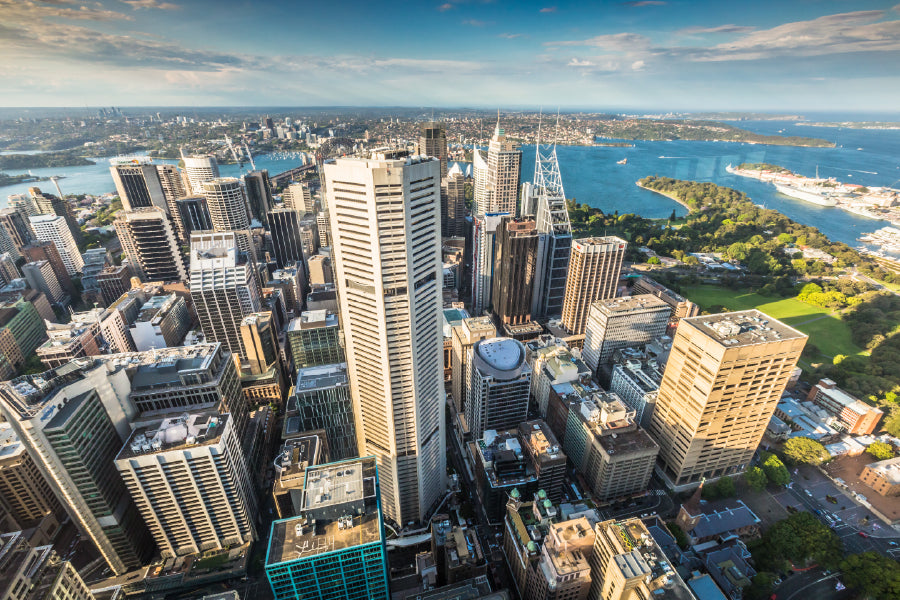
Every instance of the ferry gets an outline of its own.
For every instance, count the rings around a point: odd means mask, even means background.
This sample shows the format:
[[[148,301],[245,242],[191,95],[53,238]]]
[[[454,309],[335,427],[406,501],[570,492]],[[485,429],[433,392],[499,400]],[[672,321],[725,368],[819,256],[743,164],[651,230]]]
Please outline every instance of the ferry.
[[[837,201],[833,196],[826,192],[814,191],[812,189],[796,187],[791,185],[773,182],[778,192],[790,197],[798,199],[821,206],[828,207],[833,207],[837,205]]]
[[[617,161],[617,163],[615,164],[623,165],[627,164],[627,157]]]

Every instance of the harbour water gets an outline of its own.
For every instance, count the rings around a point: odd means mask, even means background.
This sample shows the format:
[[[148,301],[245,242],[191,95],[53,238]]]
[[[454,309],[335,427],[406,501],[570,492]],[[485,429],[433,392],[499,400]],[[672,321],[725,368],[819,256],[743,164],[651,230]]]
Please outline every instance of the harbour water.
[[[766,162],[780,165],[800,174],[814,177],[817,165],[821,176],[864,185],[900,187],[900,130],[863,130],[809,127],[781,121],[742,121],[734,125],[761,133],[791,135],[818,137],[834,141],[838,146],[834,148],[809,148],[724,142],[665,141],[634,141],[634,147],[603,147],[561,146],[557,149],[566,196],[608,212],[633,213],[652,218],[666,218],[674,209],[679,216],[686,210],[667,198],[635,186],[637,179],[650,175],[711,182],[744,191],[756,203],[779,211],[798,222],[817,227],[831,239],[856,246],[859,235],[878,229],[888,223],[856,216],[838,209],[821,207],[778,194],[771,184],[729,174],[724,168],[744,162]],[[106,159],[98,159],[93,166],[31,169],[35,176],[64,175],[59,183],[64,193],[100,194],[115,191]],[[296,166],[299,162],[267,156],[255,157],[256,166],[275,174]],[[52,181],[0,187],[0,206],[5,206],[8,194],[27,192],[31,185],[53,190]],[[533,179],[534,146],[524,146],[522,181]],[[222,176],[238,176],[241,172],[239,165],[221,165]],[[626,157],[627,164],[616,163]],[[9,170],[11,174],[24,172]]]

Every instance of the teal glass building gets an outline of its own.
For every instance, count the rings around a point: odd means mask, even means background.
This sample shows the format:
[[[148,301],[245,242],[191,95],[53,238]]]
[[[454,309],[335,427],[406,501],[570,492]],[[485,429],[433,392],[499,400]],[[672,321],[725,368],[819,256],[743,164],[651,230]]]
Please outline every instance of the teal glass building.
[[[302,510],[299,516],[276,521],[272,525],[265,567],[267,577],[276,600],[300,599],[307,600],[354,600],[358,599],[389,600],[388,576],[384,530],[375,457],[367,456],[308,468],[305,478]]]

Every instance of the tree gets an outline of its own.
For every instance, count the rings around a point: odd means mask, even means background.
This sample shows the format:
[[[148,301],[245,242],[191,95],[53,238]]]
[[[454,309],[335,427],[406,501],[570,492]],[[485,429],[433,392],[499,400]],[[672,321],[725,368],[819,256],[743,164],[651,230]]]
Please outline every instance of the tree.
[[[690,266],[694,266],[699,265],[699,260],[696,256],[690,255],[686,255],[683,259],[683,264]]]
[[[651,264],[656,265],[661,264],[661,261],[658,256],[652,256],[647,259],[647,264]]]
[[[743,599],[747,600],[764,600],[769,598],[774,587],[775,575],[766,572],[762,572],[756,574],[751,580],[751,585],[744,589]]]
[[[889,444],[877,441],[871,444],[866,448],[866,452],[872,456],[877,460],[886,460],[894,457],[893,447]]]
[[[778,485],[785,485],[790,482],[790,473],[780,459],[776,455],[766,452],[762,452],[761,459],[762,469],[770,483]]]
[[[786,441],[783,447],[783,452],[786,458],[794,464],[801,464],[818,465],[830,458],[830,455],[821,443],[806,437],[795,437]]]
[[[676,542],[681,549],[687,549],[690,544],[688,537],[680,526],[676,522],[672,521],[666,524],[669,531],[675,539]]]
[[[883,423],[882,427],[884,431],[894,436],[900,436],[900,407],[893,409]]]
[[[760,467],[752,466],[744,474],[744,480],[750,489],[757,491],[762,491],[766,486],[768,481],[765,472]]]
[[[776,523],[763,534],[762,538],[751,543],[749,547],[756,563],[760,570],[776,571],[805,566],[815,563],[827,568],[835,567],[841,559],[841,543],[838,537],[812,513],[802,511]]]
[[[850,587],[861,592],[871,599],[884,600],[900,598],[900,565],[896,561],[874,552],[848,555],[840,564],[840,568],[843,573],[844,582]]]

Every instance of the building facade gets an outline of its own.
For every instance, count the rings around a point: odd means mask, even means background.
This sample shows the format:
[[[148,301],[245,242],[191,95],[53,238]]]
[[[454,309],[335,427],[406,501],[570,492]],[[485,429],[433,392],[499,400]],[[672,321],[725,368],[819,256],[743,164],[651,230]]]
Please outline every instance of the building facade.
[[[153,207],[121,212],[114,223],[123,250],[135,275],[145,282],[154,281],[164,282],[183,281],[187,280],[187,273],[175,232],[165,212],[161,208]]]
[[[526,420],[531,382],[531,369],[525,359],[525,348],[521,342],[508,338],[489,338],[475,343],[469,351],[469,379],[467,387],[466,418],[470,433],[477,439],[481,438],[486,430],[509,429]]]
[[[622,239],[615,237],[599,237],[573,240],[566,285],[565,299],[562,304],[562,325],[570,334],[581,334],[585,332],[590,305],[596,301],[615,297],[627,243]]]
[[[83,265],[83,260],[69,226],[63,216],[41,214],[34,217],[30,217],[29,221],[36,238],[40,241],[53,242],[56,248],[69,276],[81,272]]]
[[[584,360],[589,367],[595,370],[600,366],[611,361],[616,350],[646,343],[665,334],[671,313],[671,307],[654,296],[648,295],[635,296],[595,301],[590,307],[583,351]]]

